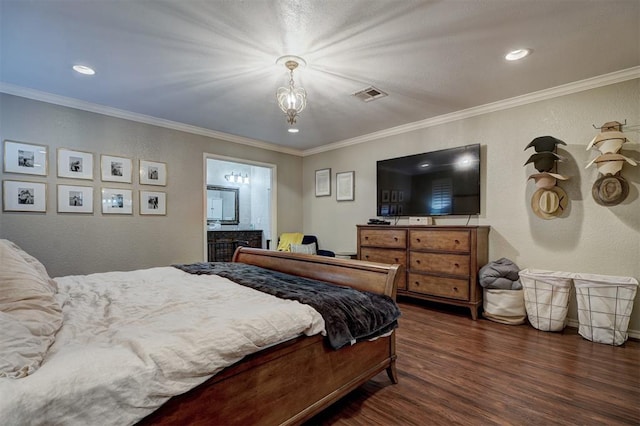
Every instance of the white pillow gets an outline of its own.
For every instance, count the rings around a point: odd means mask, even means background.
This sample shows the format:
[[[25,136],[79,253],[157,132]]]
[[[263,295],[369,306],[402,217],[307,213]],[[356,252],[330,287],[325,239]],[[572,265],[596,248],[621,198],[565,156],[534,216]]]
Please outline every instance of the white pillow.
[[[20,378],[32,373],[39,367],[49,347],[55,339],[55,334],[62,324],[62,309],[55,299],[55,283],[46,275],[46,271],[40,263],[13,244],[4,240],[0,240],[0,309],[0,328],[0,377]],[[25,255],[31,259],[26,260]]]
[[[315,243],[310,243],[312,244],[291,244],[290,247],[290,251],[294,253],[299,253],[310,254],[314,255],[317,254],[316,251],[316,247]]]

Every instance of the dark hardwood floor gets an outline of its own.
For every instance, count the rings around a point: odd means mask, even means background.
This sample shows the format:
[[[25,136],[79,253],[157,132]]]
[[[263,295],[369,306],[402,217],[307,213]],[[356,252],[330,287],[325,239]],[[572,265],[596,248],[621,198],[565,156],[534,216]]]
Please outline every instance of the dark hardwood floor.
[[[561,333],[539,331],[528,325],[514,326],[503,325],[483,319],[472,321],[468,309],[449,308],[434,304],[421,304],[402,299],[399,304],[403,313],[397,333],[397,364],[399,383],[392,386],[386,374],[382,373],[309,421],[307,425],[605,425],[640,425],[640,341],[630,340],[618,347],[591,342],[578,335],[576,329],[567,328]]]

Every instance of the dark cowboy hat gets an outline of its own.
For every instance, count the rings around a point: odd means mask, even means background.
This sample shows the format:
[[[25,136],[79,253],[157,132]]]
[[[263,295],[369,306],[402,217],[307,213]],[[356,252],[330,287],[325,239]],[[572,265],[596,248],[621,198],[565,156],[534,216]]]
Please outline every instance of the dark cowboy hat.
[[[629,192],[629,186],[626,180],[618,174],[614,175],[603,175],[593,183],[592,194],[595,201],[599,204],[605,206],[615,206],[625,200]]]
[[[532,162],[534,163],[534,166],[538,172],[550,172],[554,169],[555,161],[565,161],[565,159],[558,155],[553,152],[537,152],[539,153],[532,154],[529,159],[525,163],[525,165]]]
[[[554,151],[558,144],[566,145],[567,144],[563,141],[551,136],[542,136],[534,139],[528,144],[525,150],[533,146],[536,152],[549,152]]]

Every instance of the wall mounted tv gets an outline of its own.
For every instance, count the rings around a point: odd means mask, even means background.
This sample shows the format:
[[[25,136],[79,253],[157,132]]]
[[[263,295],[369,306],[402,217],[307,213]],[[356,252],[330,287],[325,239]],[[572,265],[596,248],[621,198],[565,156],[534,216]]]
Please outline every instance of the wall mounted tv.
[[[480,213],[480,144],[474,144],[465,146],[377,161],[377,215],[385,217],[408,216],[476,215]]]

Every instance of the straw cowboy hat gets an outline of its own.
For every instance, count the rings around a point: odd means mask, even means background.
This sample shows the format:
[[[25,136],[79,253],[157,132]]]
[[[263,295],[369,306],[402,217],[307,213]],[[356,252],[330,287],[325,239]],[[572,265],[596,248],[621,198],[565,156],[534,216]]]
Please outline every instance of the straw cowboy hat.
[[[533,162],[535,167],[538,172],[549,172],[553,169],[555,165],[555,161],[565,161],[565,158],[558,155],[553,152],[537,152],[539,153],[532,154],[528,160],[526,161],[524,165],[528,164]]]
[[[567,144],[563,141],[551,136],[542,136],[534,139],[526,146],[525,150],[533,146],[536,152],[553,152],[558,144],[566,145]]]
[[[599,173],[606,175],[613,175],[619,172],[624,164],[626,162],[636,167],[637,163],[632,159],[624,156],[620,154],[612,153],[603,154],[593,159],[585,168],[589,167],[595,163],[598,169]]]
[[[602,132],[595,136],[589,144],[588,143],[587,150],[595,147],[597,149],[602,153],[600,154],[614,153],[612,154],[618,153],[624,143],[628,141],[628,139],[625,134],[619,131],[605,131],[607,132]]]
[[[592,194],[595,201],[599,204],[605,206],[613,206],[619,204],[627,198],[629,191],[629,186],[627,182],[619,173],[615,175],[603,175],[594,182],[592,189]]]
[[[567,180],[569,177],[555,173],[545,172],[534,174],[529,176],[528,180],[534,179],[537,188],[550,189],[556,185],[557,180]]]
[[[568,196],[562,188],[555,186],[549,189],[539,188],[533,195],[531,201],[531,207],[534,213],[539,217],[546,220],[555,218],[561,216],[566,209],[568,202]]]

